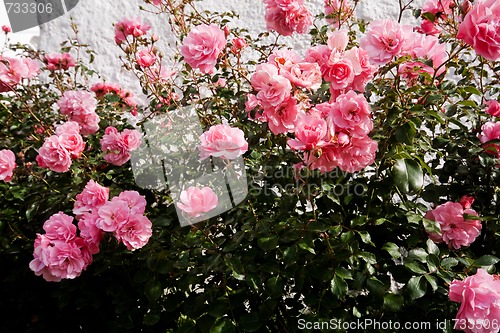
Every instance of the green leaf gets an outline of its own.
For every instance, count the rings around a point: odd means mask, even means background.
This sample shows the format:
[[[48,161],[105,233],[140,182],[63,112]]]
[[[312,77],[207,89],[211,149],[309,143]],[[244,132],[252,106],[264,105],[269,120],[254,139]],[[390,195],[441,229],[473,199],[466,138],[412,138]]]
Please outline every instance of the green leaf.
[[[476,260],[475,260],[474,264],[481,267],[494,265],[500,261],[500,259],[492,255],[486,255],[482,256]]]
[[[269,279],[266,283],[266,291],[271,297],[272,298],[276,298],[280,297],[283,293],[284,289],[284,283],[280,276],[276,276]]]
[[[335,275],[337,275],[344,279],[352,280],[352,275],[351,271],[348,270],[343,267],[339,267],[335,269]]]
[[[427,232],[436,234],[441,235],[442,232],[441,229],[439,222],[423,218],[422,220],[424,228]],[[433,242],[430,240],[429,240],[429,241]]]
[[[392,168],[392,175],[395,184],[402,193],[411,193],[420,191],[423,185],[423,172],[420,164],[412,160],[406,159],[398,159],[395,163]]]
[[[235,332],[235,327],[233,323],[227,318],[222,318],[216,322],[210,329],[210,333],[231,333]]]
[[[437,277],[427,274],[425,275],[424,275],[426,279],[429,283],[434,292],[438,289]]]
[[[258,331],[261,327],[263,323],[260,319],[257,313],[251,313],[247,314],[244,314],[239,318],[238,325],[239,328],[246,332],[254,332]]]
[[[423,297],[427,291],[427,284],[425,279],[422,279],[422,276],[415,276],[417,277],[412,277],[408,282],[405,287],[408,294],[411,300],[414,300]]]
[[[259,238],[258,240],[258,244],[260,248],[266,252],[277,248],[278,244],[278,239],[277,237],[273,235],[274,236]]]
[[[384,285],[384,283],[374,277],[370,277],[367,281],[367,287],[369,291],[373,294],[378,297],[383,298],[385,294],[388,289],[388,287]]]
[[[404,300],[402,296],[390,293],[384,296],[384,302],[383,307],[388,310],[393,312],[397,312],[398,311],[402,308],[404,304]]]
[[[445,268],[446,269],[452,268],[452,267],[456,266],[459,262],[456,258],[448,257],[446,258],[444,258],[441,262],[441,267]]]
[[[347,294],[348,290],[348,286],[344,279],[341,277],[336,275],[332,278],[331,283],[331,289],[332,293],[340,298],[341,297]]]
[[[404,265],[406,267],[413,272],[419,274],[426,274],[427,272],[421,264],[415,261],[407,261],[409,262],[405,262]]]
[[[440,253],[439,247],[430,239],[429,238],[426,242],[427,246],[427,252],[434,255],[438,256]]]
[[[149,312],[144,315],[143,322],[146,325],[151,326],[155,325],[159,321],[161,317],[161,313],[158,311],[153,311],[149,310],[151,311]]]
[[[396,259],[401,257],[401,255],[399,247],[395,244],[391,242],[388,242],[383,245],[382,250],[384,250],[388,252],[391,256],[391,257]]]
[[[160,282],[153,279],[148,281],[145,285],[145,292],[146,296],[150,302],[154,302],[155,301],[160,297],[163,292],[163,289]]]

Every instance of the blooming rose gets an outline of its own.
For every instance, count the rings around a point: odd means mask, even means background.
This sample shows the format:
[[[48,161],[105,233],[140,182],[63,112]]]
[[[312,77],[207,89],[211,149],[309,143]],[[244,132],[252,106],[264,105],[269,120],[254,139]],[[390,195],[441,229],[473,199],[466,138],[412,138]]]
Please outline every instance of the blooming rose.
[[[193,68],[198,68],[203,73],[210,73],[214,68],[218,58],[226,44],[226,38],[224,33],[216,24],[205,25],[207,24],[201,24],[190,31],[188,35],[184,39],[180,51],[186,62],[188,64]]]
[[[422,13],[431,13],[437,18],[435,19],[444,18],[448,15],[452,14],[452,9],[454,5],[455,5],[453,0],[428,0],[427,2],[423,4],[422,9]]]
[[[302,0],[291,0],[289,1],[266,1],[267,5],[265,16],[266,26],[268,30],[273,30],[284,36],[289,36],[296,32],[300,34],[306,33],[308,28],[312,23],[312,16],[304,4]]]
[[[67,172],[72,164],[71,159],[71,155],[65,147],[64,143],[60,137],[56,135],[53,135],[45,139],[44,143],[38,152],[39,154],[36,159],[40,167],[47,168],[53,171],[58,172]]]
[[[326,69],[323,74],[325,81],[330,82],[330,86],[334,89],[343,89],[349,86],[353,82],[354,78],[354,73],[353,66],[352,62],[339,52],[333,51],[330,56],[329,59],[325,65]]]
[[[290,132],[294,130],[298,114],[297,103],[294,97],[289,98],[289,99],[278,106],[264,109],[263,115],[268,122],[269,129],[275,134],[282,134]]]
[[[46,232],[45,236],[52,240],[63,240],[66,242],[73,240],[76,236],[76,227],[73,223],[73,217],[67,215],[62,212],[53,215],[44,223],[43,228]]]
[[[56,102],[59,108],[61,113],[68,116],[69,120],[78,122],[81,127],[80,133],[83,135],[95,134],[99,128],[99,117],[95,112],[97,104],[97,101],[92,93],[85,91],[65,91],[62,97]]]
[[[223,158],[224,159],[235,159],[245,153],[248,149],[248,144],[245,138],[243,131],[237,128],[230,127],[229,125],[223,124],[213,126],[207,131],[200,136],[201,143],[199,147],[200,153],[200,159],[203,160],[210,156]]]
[[[115,24],[115,43],[120,44],[127,39],[127,37],[131,35],[135,37],[139,37],[146,34],[151,28],[150,24],[142,23],[141,19],[135,18],[123,18],[122,20]]]
[[[129,217],[130,211],[129,207],[126,202],[116,197],[115,196],[112,200],[107,202],[102,206],[98,209],[98,213],[99,217],[96,221],[96,226],[100,229],[107,232],[113,232],[123,224],[127,222]]]
[[[13,172],[16,166],[15,159],[15,154],[10,150],[2,149],[4,150],[0,150],[0,180],[2,180],[6,182],[10,182],[12,178],[13,174]]]
[[[131,158],[131,152],[138,148],[140,146],[142,134],[136,130],[125,129],[123,132],[119,133],[115,127],[110,126],[107,127],[103,136],[100,141],[102,150],[104,153],[104,159],[109,163],[118,166],[125,164]]]
[[[427,212],[425,218],[438,222],[441,229],[441,235],[436,233],[429,233],[429,238],[435,242],[444,242],[451,248],[458,249],[462,246],[469,246],[479,235],[482,228],[481,221],[472,219],[464,220],[464,214],[478,216],[477,212],[471,209],[465,209],[460,203],[452,202],[446,202]]]
[[[327,124],[325,120],[311,115],[303,115],[298,121],[295,128],[295,135],[296,139],[289,139],[288,144],[292,149],[299,150],[312,150],[319,146],[324,144],[323,140],[327,134]]]
[[[91,213],[87,212],[83,213],[79,218],[78,225],[80,232],[80,237],[83,238],[87,245],[90,254],[95,254],[99,252],[99,246],[104,234],[102,230],[97,227],[96,223],[99,216],[95,208]]]
[[[336,161],[340,169],[351,173],[359,171],[374,163],[376,154],[378,147],[378,143],[366,136],[360,138],[356,137],[351,138],[348,144],[344,145],[340,145],[334,150]]]
[[[464,281],[455,280],[450,283],[449,290],[449,296],[450,300],[461,304],[456,316],[457,323],[466,323],[464,331],[468,333],[492,333],[499,332],[498,325],[493,325],[500,317],[500,279],[498,275],[489,275],[485,269],[478,269],[475,275],[469,276]],[[480,325],[481,321],[485,325]]]
[[[500,117],[500,103],[496,100],[490,100],[486,102],[487,107],[488,106],[486,110],[487,113],[494,117]]]
[[[10,57],[6,57],[0,56],[0,92],[4,92],[12,90],[16,85],[20,83],[22,79],[28,79],[32,78],[38,74],[40,69],[37,63],[33,59],[19,57],[19,58]]]
[[[192,217],[198,217],[216,208],[218,204],[218,198],[215,192],[209,187],[197,188],[199,187],[190,186],[190,187],[182,191],[180,195],[180,201],[175,205],[180,209]]]
[[[73,213],[77,216],[81,215],[85,213],[89,213],[99,208],[105,204],[108,200],[109,196],[109,189],[99,184],[93,180],[90,180],[86,185],[82,192],[76,196],[76,200],[74,204]]]
[[[344,132],[353,137],[363,137],[370,133],[373,128],[373,124],[371,118],[371,114],[370,107],[364,96],[362,94],[358,94],[351,90],[347,93],[339,96],[333,104],[330,112],[328,116],[331,120],[335,127],[335,132]]]
[[[84,150],[85,148],[85,143],[83,139],[79,133],[80,129],[80,125],[76,122],[72,121],[68,121],[63,124],[59,125],[56,129],[56,136],[57,134],[62,145],[70,154],[72,158],[79,158]]]
[[[57,70],[67,70],[71,67],[75,67],[75,61],[71,54],[70,54],[66,52],[62,53],[58,53],[46,54],[44,58],[45,58],[45,62],[48,70],[54,71]]]
[[[142,67],[149,67],[153,65],[156,61],[157,57],[151,49],[145,49],[138,51],[136,54],[136,60],[138,64]]]
[[[480,142],[484,144],[483,147],[487,153],[495,155],[500,158],[500,144],[485,144],[486,143],[492,140],[500,139],[500,122],[487,122],[481,127],[482,131],[480,135]]]
[[[400,55],[406,40],[405,37],[405,31],[408,29],[397,22],[392,20],[376,20],[372,21],[366,34],[360,40],[360,46],[367,51],[370,58],[370,62],[377,65],[383,65],[390,61],[394,57]]]
[[[321,70],[318,64],[316,63],[300,62],[302,63],[292,64],[286,65],[281,68],[280,73],[283,77],[287,78],[290,82],[296,86],[314,90],[318,89],[321,85],[322,81],[322,77]]]
[[[115,233],[117,240],[122,242],[126,246],[128,250],[133,250],[141,248],[148,243],[149,240],[152,235],[152,224],[150,220],[146,217],[142,215],[136,214],[131,216],[130,216],[126,223],[119,225],[116,230]]]
[[[275,107],[287,100],[290,96],[292,88],[290,81],[284,77],[278,74],[278,69],[274,66],[265,62],[264,64],[260,64],[251,79],[251,83],[253,88],[258,91],[257,97],[263,107]]]
[[[335,30],[332,32],[328,32],[328,37],[327,44],[330,49],[335,50],[340,52],[344,52],[346,48],[349,41],[348,31],[343,29],[341,30]]]
[[[483,0],[475,2],[471,12],[468,12],[459,27],[457,37],[473,47],[476,53],[491,61],[495,61],[500,59],[500,2],[496,0]]]
[[[135,215],[139,214],[140,215],[144,214],[147,203],[145,198],[142,196],[136,191],[123,191],[116,198],[120,200],[125,202],[129,208],[130,212],[131,215]]]

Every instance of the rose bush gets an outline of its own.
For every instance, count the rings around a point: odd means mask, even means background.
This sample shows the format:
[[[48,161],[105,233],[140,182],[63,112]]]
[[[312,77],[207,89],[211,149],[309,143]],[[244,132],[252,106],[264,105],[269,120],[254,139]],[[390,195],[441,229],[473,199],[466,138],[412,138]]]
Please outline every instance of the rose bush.
[[[266,0],[262,19],[270,30],[255,37],[232,23],[236,13],[199,13],[195,1],[147,0],[147,9],[167,18],[178,41],[176,53],[169,60],[159,32],[139,18],[124,18],[114,25],[114,39],[121,52],[122,67],[135,75],[149,104],[136,103],[133,92],[101,79],[90,67],[95,56],[73,24],[74,36],[51,54],[19,45],[6,45],[15,55],[0,55],[0,189],[0,236],[2,297],[3,331],[214,332],[270,332],[325,331],[335,323],[369,319],[395,323],[428,322],[430,331],[499,332],[498,250],[500,246],[499,98],[499,8],[495,0],[428,0],[420,10],[401,0],[399,21],[387,19],[367,23],[355,17],[356,0],[324,1],[325,12],[314,15],[302,0]],[[184,149],[183,137],[169,135],[180,112],[195,111],[203,131],[192,137],[195,155],[176,162],[175,152]],[[207,175],[204,186],[183,182],[155,187],[156,175],[194,177],[201,171],[190,167],[191,160],[219,175],[224,166],[223,187]],[[179,225],[180,216],[197,219],[238,198],[234,182],[248,180],[248,193],[242,202],[208,220],[185,227]],[[286,46],[284,36],[309,33],[312,46],[301,53]],[[420,26],[403,24],[411,9]],[[144,173],[133,173],[133,163],[144,163]],[[243,157],[246,169],[237,169],[236,161]],[[301,328],[301,322],[316,323]]]

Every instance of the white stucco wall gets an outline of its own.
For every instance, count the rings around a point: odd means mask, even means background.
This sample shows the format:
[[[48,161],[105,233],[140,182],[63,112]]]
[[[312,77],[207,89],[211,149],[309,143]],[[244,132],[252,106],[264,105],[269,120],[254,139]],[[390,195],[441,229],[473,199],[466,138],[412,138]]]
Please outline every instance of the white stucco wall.
[[[165,15],[158,16],[139,10],[139,4],[148,9],[148,5],[139,0],[128,0],[124,1],[114,0],[80,0],[79,4],[69,13],[41,26],[39,39],[37,41],[38,47],[51,52],[59,50],[59,44],[71,35],[70,22],[70,15],[79,27],[81,41],[89,44],[99,55],[92,66],[109,81],[120,83],[125,87],[136,90],[138,87],[131,75],[121,70],[118,58],[121,52],[114,42],[114,29],[112,24],[125,17],[139,17],[150,22],[153,32],[160,36],[163,43],[173,43],[169,30],[167,19]],[[220,11],[234,11],[240,14],[240,20],[235,23],[256,34],[265,30],[264,12],[265,8],[262,0],[204,0],[197,2],[201,9],[206,9]],[[397,18],[399,11],[399,0],[360,0],[356,14],[360,18],[368,19],[389,18]],[[307,39],[302,36],[293,36],[284,38],[285,43],[299,52],[307,47]],[[315,14],[323,11],[323,0],[311,0],[306,3],[311,12]],[[165,53],[169,53],[167,44],[163,44]],[[411,20],[409,11],[404,22]],[[421,4],[424,0],[415,0],[415,4]],[[406,3],[410,0],[402,0]]]

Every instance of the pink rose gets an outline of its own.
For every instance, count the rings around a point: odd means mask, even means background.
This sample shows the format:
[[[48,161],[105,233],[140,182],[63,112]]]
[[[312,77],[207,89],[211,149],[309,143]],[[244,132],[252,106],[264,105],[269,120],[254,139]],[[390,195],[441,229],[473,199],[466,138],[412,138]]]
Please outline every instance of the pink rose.
[[[13,172],[16,167],[15,156],[15,154],[10,150],[2,149],[4,150],[0,150],[0,180],[2,180],[6,182],[10,182],[12,180]]]
[[[326,70],[324,73],[324,77],[325,81],[330,82],[330,86],[334,89],[343,89],[349,86],[353,82],[354,78],[354,72],[352,62],[341,54],[334,50],[331,54],[329,59],[325,66]]]
[[[215,192],[211,188],[207,187],[200,188],[192,186],[182,191],[180,195],[180,201],[175,205],[180,209],[192,217],[198,217],[216,208],[218,204],[218,198]]]
[[[73,217],[67,215],[62,212],[53,215],[44,223],[43,228],[46,232],[45,236],[51,240],[62,240],[66,242],[73,240],[76,236],[76,227],[73,223]]]
[[[97,101],[92,93],[85,91],[65,91],[62,97],[56,102],[59,108],[61,113],[68,116],[69,120],[77,122],[81,126],[80,133],[83,135],[95,134],[99,129],[99,117],[96,113]]]
[[[226,38],[224,33],[217,25],[213,24],[210,25],[202,24],[190,31],[188,35],[184,39],[180,50],[185,62],[193,68],[198,68],[203,73],[210,73],[214,68],[218,58],[226,44]]]
[[[363,49],[357,47],[353,47],[344,53],[344,57],[349,60],[350,60],[353,68],[354,74],[353,82],[351,83],[350,88],[359,92],[363,92],[367,83],[372,79],[374,75],[377,70],[377,67],[371,65],[369,59],[368,53]]]
[[[296,64],[291,64],[283,66],[280,71],[280,74],[287,79],[294,85],[308,89],[316,90],[321,86],[322,82],[322,77],[321,70],[318,64],[316,63],[301,62]]]
[[[115,235],[118,241],[120,241],[126,246],[128,250],[133,250],[141,248],[148,243],[149,240],[152,235],[152,224],[148,218],[142,215],[135,214],[129,217],[128,221],[126,223],[119,225],[115,232]]]
[[[453,8],[455,4],[453,0],[428,0],[422,7],[422,13],[432,13],[436,18],[437,19],[442,18],[446,18],[446,16],[452,14]]]
[[[29,79],[35,77],[39,72],[39,68],[38,64],[34,60],[27,58],[22,58],[4,57],[0,56],[0,92],[5,92],[11,90],[24,79]]]
[[[296,99],[292,97],[278,106],[264,109],[263,115],[268,122],[269,129],[275,134],[284,134],[289,132],[293,132],[297,118],[298,114],[297,104]]]
[[[136,130],[125,129],[120,134],[115,127],[110,126],[107,127],[103,136],[100,141],[102,150],[104,153],[104,159],[109,163],[118,166],[125,164],[131,158],[131,151],[133,151],[139,147],[141,143],[141,138],[142,134]]]
[[[499,332],[498,325],[491,325],[499,320],[500,316],[500,279],[498,275],[489,275],[486,270],[479,268],[476,274],[468,277],[463,281],[455,280],[450,283],[449,290],[449,297],[451,301],[462,303],[456,316],[457,323],[474,324],[472,325],[465,325],[468,327],[464,331],[468,333],[491,333]],[[480,326],[481,321],[485,324]],[[460,328],[459,326],[454,328]]]
[[[275,2],[271,1],[267,2],[267,6],[265,16],[266,26],[268,30],[274,30],[279,34],[285,36],[289,36],[296,32],[300,34],[305,34],[312,23],[312,16],[307,9],[302,0],[296,0],[294,1],[288,1],[284,3]]]
[[[477,212],[471,209],[465,209],[460,203],[452,202],[446,202],[427,212],[425,218],[438,222],[441,229],[441,234],[429,233],[429,238],[435,242],[445,242],[450,248],[459,249],[463,246],[469,246],[480,234],[482,227],[480,220],[464,220],[464,214],[478,216]]]
[[[370,62],[377,65],[383,65],[389,62],[394,57],[400,55],[406,41],[405,36],[405,32],[407,29],[397,22],[392,20],[376,20],[372,21],[366,34],[360,40],[360,46],[367,51],[370,58]]]
[[[123,18],[122,20],[115,24],[115,43],[120,44],[127,39],[128,35],[129,36],[139,37],[146,34],[151,28],[150,24],[142,23],[141,19],[135,18]]]
[[[359,171],[374,163],[376,154],[378,147],[378,143],[367,136],[362,137],[352,137],[348,144],[339,145],[336,149],[336,157],[337,163],[340,169],[351,173]],[[342,141],[342,136],[339,134],[340,140],[338,141]]]
[[[408,53],[416,58],[420,58],[432,60],[432,68],[436,69],[440,67],[436,74],[436,76],[440,75],[445,72],[446,68],[445,66],[441,66],[448,58],[448,54],[446,50],[446,44],[440,43],[438,38],[433,36],[429,36],[416,33],[412,34],[412,40],[407,42],[409,50]],[[430,75],[434,75],[434,70],[432,70]],[[421,67],[424,67],[423,63]],[[425,67],[429,67],[426,64]]]
[[[487,107],[486,112],[490,115],[494,117],[500,117],[500,103],[496,100],[490,100],[486,102]]]
[[[36,159],[40,167],[47,168],[53,171],[58,172],[67,172],[72,164],[71,160],[71,156],[67,149],[64,147],[65,145],[62,141],[62,139],[56,135],[54,135],[45,139],[44,143],[38,152],[39,154]]]
[[[343,22],[353,15],[353,11],[351,7],[350,0],[325,0],[324,8],[324,12],[328,23],[335,25],[339,22]]]
[[[433,36],[437,35],[442,31],[435,23],[430,21],[426,19],[424,19],[420,26],[417,29],[418,32],[424,34]]]
[[[203,160],[211,156],[232,160],[244,154],[248,149],[248,144],[245,138],[243,131],[237,128],[230,127],[229,125],[223,124],[213,126],[207,131],[200,136],[201,143],[199,147],[200,153],[200,159]]]
[[[466,195],[463,195],[459,201],[459,202],[465,210],[466,209],[470,209],[472,205],[474,202],[474,197]]]
[[[147,203],[145,198],[136,191],[124,191],[120,193],[120,195],[116,198],[118,199],[125,202],[129,208],[130,212],[131,215],[135,215],[139,214],[140,215],[144,214]]]
[[[76,196],[76,200],[74,204],[73,213],[77,216],[81,215],[85,213],[89,213],[96,210],[102,206],[108,201],[109,195],[109,189],[99,184],[93,180],[90,180],[86,185],[82,192]]]
[[[325,120],[311,115],[303,115],[297,122],[295,129],[295,139],[289,139],[287,143],[292,149],[297,150],[312,150],[326,143],[323,140],[327,134],[327,124]]]
[[[371,112],[370,107],[364,96],[362,94],[358,94],[351,90],[347,93],[339,96],[333,104],[330,112],[328,116],[329,118],[335,126],[335,132],[342,132],[347,133],[352,137],[356,137],[360,138],[365,136],[370,133],[373,128],[373,124],[371,118]]]
[[[243,38],[241,38],[237,37],[239,38],[234,38],[232,41],[231,52],[235,53],[236,54],[241,52],[241,50],[248,46],[246,42]]]
[[[287,100],[290,96],[292,88],[290,81],[284,77],[278,74],[278,69],[274,66],[267,63],[260,64],[251,79],[251,83],[254,89],[258,91],[257,97],[263,107],[275,107]]]
[[[301,62],[301,58],[295,51],[288,49],[281,49],[274,52],[269,56],[268,60],[268,64],[271,64],[278,68],[278,73],[281,74],[280,71],[282,67],[290,65],[297,64]]]
[[[139,51],[136,53],[136,60],[140,67],[149,67],[153,65],[156,61],[157,57],[153,51],[154,50],[148,49],[144,49]]]
[[[492,140],[500,139],[500,122],[487,122],[481,127],[482,131],[479,137],[480,141],[483,145],[483,147],[487,153],[491,154],[496,155],[497,158],[500,157],[500,144],[485,144]]]
[[[137,149],[140,146],[141,142],[142,135],[139,131],[135,130],[125,129],[121,132],[122,139],[125,147],[128,151],[133,151]]]
[[[70,154],[72,158],[79,158],[86,147],[82,137],[79,133],[80,129],[80,126],[77,122],[69,121],[63,124],[59,125],[56,129],[56,133],[59,137],[61,144]]]
[[[327,43],[328,47],[332,50],[335,50],[339,52],[344,52],[348,44],[349,40],[348,31],[343,29],[341,30],[335,30],[331,32],[328,33],[328,38]]]
[[[80,231],[80,237],[83,238],[87,245],[90,254],[95,254],[99,252],[99,246],[104,234],[102,230],[97,227],[96,223],[99,217],[97,210],[93,210],[93,212],[86,212],[81,215],[78,222],[78,227]]]
[[[6,25],[2,25],[2,32],[3,30],[6,34],[12,31],[10,26]]]
[[[46,54],[44,58],[45,58],[45,62],[47,66],[47,69],[52,71],[59,70],[67,70],[71,67],[75,67],[75,61],[73,57],[69,53],[65,52],[66,53],[58,53]]]
[[[98,209],[98,213],[99,217],[96,221],[96,226],[100,229],[106,232],[113,232],[123,224],[124,224],[128,221],[130,210],[127,202],[123,201],[116,197],[109,201],[102,206]]]
[[[475,3],[472,9],[465,17],[459,27],[457,37],[473,47],[476,53],[491,61],[495,61],[500,59],[500,2],[496,0],[480,0]]]

